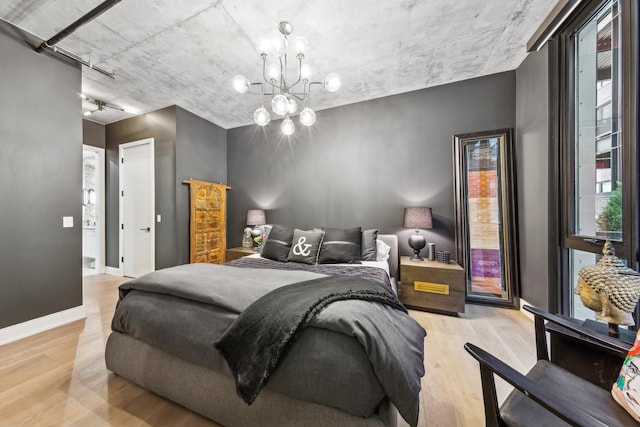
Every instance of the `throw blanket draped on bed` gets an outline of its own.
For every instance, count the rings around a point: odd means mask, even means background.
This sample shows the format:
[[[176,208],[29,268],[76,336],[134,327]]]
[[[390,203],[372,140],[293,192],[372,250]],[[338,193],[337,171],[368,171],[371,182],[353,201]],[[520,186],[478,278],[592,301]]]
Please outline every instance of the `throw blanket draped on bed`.
[[[281,287],[267,294],[243,311],[229,328],[214,344],[226,360],[234,375],[238,393],[248,405],[253,402],[271,374],[303,328],[323,309],[332,302],[351,299],[371,301],[386,304],[406,313],[406,309],[390,292],[380,285],[361,278],[348,276],[333,276],[320,278]]]

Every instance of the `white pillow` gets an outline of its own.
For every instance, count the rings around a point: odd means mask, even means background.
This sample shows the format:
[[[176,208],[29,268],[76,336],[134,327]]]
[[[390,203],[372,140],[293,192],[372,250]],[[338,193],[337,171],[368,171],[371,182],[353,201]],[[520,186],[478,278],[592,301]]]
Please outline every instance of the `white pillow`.
[[[266,242],[266,238],[267,239],[273,225],[269,224],[265,224],[265,225],[258,226],[259,229],[261,229],[263,237],[263,241]]]
[[[379,239],[376,240],[377,250],[376,261],[388,261],[390,255],[390,251],[391,247],[384,242]]]

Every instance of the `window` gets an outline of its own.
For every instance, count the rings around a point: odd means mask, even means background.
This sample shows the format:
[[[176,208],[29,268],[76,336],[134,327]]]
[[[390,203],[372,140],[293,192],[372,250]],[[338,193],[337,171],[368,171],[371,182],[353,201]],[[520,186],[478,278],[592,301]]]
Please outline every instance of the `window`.
[[[594,265],[600,258],[605,241],[611,241],[619,258],[625,260],[630,267],[636,268],[636,253],[638,245],[636,193],[637,101],[637,2],[624,0],[585,1],[554,40],[555,46],[549,50],[557,55],[557,62],[551,61],[557,74],[550,77],[560,91],[554,101],[558,112],[555,132],[560,153],[558,172],[561,240],[560,244],[558,308],[560,312],[579,318],[593,318],[593,312],[583,306],[578,296],[572,292],[577,284],[579,271],[582,267]]]
[[[612,198],[612,192],[622,185],[622,164],[620,118],[622,96],[619,91],[620,86],[619,82],[620,56],[615,46],[619,46],[617,36],[620,32],[619,8],[616,1],[610,1],[584,24],[576,32],[569,40],[575,52],[575,65],[574,69],[575,95],[573,121],[572,126],[575,137],[572,149],[573,153],[575,190],[573,195],[575,208],[574,212],[576,224],[572,234],[582,237],[600,240],[607,239],[618,242],[622,240],[621,229],[622,205],[616,202],[619,198]]]

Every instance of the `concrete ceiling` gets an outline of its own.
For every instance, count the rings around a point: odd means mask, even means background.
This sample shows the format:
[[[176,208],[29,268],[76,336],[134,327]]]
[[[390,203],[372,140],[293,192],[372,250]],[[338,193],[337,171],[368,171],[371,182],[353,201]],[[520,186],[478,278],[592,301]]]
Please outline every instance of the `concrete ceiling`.
[[[313,67],[315,80],[321,80],[330,72],[338,73],[343,81],[340,91],[331,94],[318,86],[313,87],[311,108],[318,110],[516,69],[526,56],[525,44],[558,0],[348,0],[281,0],[274,2],[246,0],[124,0],[82,27],[57,45],[104,69],[117,72],[114,80],[83,66],[82,92],[90,97],[145,112],[176,104],[226,129],[253,123],[253,112],[260,102],[259,90],[254,88],[242,96],[233,90],[231,82],[234,75],[241,74],[256,82],[263,72],[256,46],[260,36],[276,35],[279,21],[288,20],[293,26],[293,36],[304,36],[309,44],[305,61]],[[0,17],[43,39],[48,39],[102,2],[98,0],[3,0],[0,4]],[[107,109],[89,116],[91,120],[106,124],[132,116],[128,113]],[[83,110],[95,109],[94,105],[84,102]]]

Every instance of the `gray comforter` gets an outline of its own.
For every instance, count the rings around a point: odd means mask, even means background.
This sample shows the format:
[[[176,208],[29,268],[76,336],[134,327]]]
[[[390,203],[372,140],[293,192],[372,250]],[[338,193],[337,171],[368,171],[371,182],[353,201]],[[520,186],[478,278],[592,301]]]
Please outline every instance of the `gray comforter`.
[[[319,264],[313,265],[294,262],[282,262],[260,257],[243,257],[226,263],[231,266],[245,268],[272,269],[294,271],[305,271],[323,274],[324,275],[340,275],[361,277],[371,281],[380,283],[389,289],[393,289],[388,273],[384,270],[380,268],[372,267],[363,268],[361,264]]]
[[[246,307],[270,291],[284,285],[320,277],[317,273],[239,268],[208,264],[191,264],[157,271],[123,284],[120,289],[120,299],[112,324],[114,330],[130,334],[134,337],[180,356],[185,354],[179,344],[195,329],[203,329],[201,322],[212,313],[219,313],[222,325],[207,325],[211,331],[201,334],[208,343],[209,349],[218,337]],[[350,365],[358,376],[363,371],[372,368],[381,388],[398,409],[403,418],[412,425],[417,424],[420,380],[424,373],[423,356],[424,330],[409,316],[388,306],[364,301],[339,301],[331,304],[312,320],[287,358],[314,357],[303,349],[293,350],[307,345],[327,347],[329,352],[333,352],[333,360],[358,360],[359,355],[344,357],[345,346],[351,346],[350,341],[322,331],[337,332],[339,336],[356,338],[371,366]],[[337,407],[359,415],[368,416],[362,408],[350,408],[349,393],[357,393],[358,384],[341,395],[335,391],[343,387],[344,375],[336,373],[336,387],[326,392],[313,384],[304,385],[306,378],[289,378],[288,383],[299,397],[298,387],[307,387],[313,401]],[[375,384],[367,382],[366,394],[376,397]],[[285,390],[278,390],[277,372],[268,385],[285,394]],[[289,365],[307,366],[308,359],[289,361]],[[159,311],[158,307],[174,309],[176,314]],[[336,350],[326,343],[327,338],[336,343]],[[333,372],[320,372],[321,377],[330,377]],[[314,329],[319,332],[309,335],[308,331]],[[168,348],[166,343],[174,343],[173,348]]]

